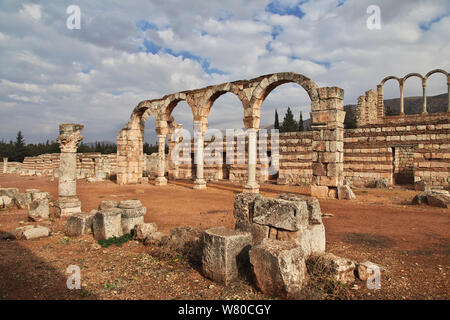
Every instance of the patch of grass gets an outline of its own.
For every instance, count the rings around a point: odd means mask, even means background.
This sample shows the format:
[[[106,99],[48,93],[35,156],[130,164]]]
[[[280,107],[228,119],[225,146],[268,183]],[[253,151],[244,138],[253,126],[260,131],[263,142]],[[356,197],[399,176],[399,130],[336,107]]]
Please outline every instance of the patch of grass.
[[[343,238],[344,241],[353,244],[361,244],[373,247],[385,247],[383,248],[391,247],[393,244],[393,240],[387,237],[379,235],[368,234],[364,233],[346,233]]]
[[[65,237],[58,242],[60,244],[64,244],[68,245],[70,243],[70,239],[69,237]]]
[[[111,283],[108,282],[103,284],[103,288],[107,290],[112,289],[117,289],[121,282],[121,280],[122,279],[118,278],[116,279]]]
[[[415,256],[430,256],[434,254],[435,253],[433,250],[427,249],[421,249],[423,250],[417,249],[419,250],[406,250],[402,252],[408,255]]]
[[[183,255],[178,255],[172,259],[172,262],[182,262],[186,261],[186,257]]]
[[[82,297],[87,297],[91,295],[91,292],[90,291],[86,289],[82,289],[81,294]]]
[[[128,234],[120,237],[115,237],[109,238],[105,240],[98,240],[98,244],[102,246],[104,248],[106,248],[112,245],[115,245],[121,247],[122,245],[123,244],[133,239],[133,235],[132,234]]]

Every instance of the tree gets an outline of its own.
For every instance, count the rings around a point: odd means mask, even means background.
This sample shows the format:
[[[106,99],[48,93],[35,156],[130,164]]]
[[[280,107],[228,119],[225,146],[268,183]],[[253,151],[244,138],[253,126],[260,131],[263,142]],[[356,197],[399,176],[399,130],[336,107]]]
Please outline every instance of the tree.
[[[283,122],[280,129],[280,132],[293,132],[297,131],[297,127],[298,125],[294,118],[293,114],[289,106],[284,117]]]
[[[280,129],[279,120],[278,114],[276,109],[275,111],[275,116],[274,129],[278,129],[278,130]]]
[[[299,126],[298,131],[304,131],[304,125],[302,116],[302,112],[300,112]]]
[[[21,132],[22,131],[18,131],[16,138],[16,141],[14,145],[15,149],[15,154],[13,158],[14,161],[21,162],[23,161],[26,155],[25,142],[25,140]]]

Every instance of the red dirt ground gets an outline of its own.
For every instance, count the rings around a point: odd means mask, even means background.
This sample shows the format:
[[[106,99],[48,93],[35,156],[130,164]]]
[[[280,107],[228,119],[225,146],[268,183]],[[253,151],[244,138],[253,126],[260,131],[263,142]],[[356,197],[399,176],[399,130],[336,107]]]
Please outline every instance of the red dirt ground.
[[[156,248],[132,241],[118,247],[100,248],[89,234],[78,238],[65,238],[64,233],[64,220],[56,219],[39,224],[49,226],[53,232],[52,237],[29,241],[0,240],[0,299],[264,299],[271,298],[260,293],[249,284],[239,282],[229,287],[224,287],[203,278],[197,268],[180,258],[172,259],[159,256]],[[327,251],[361,262],[369,260],[387,269],[381,275],[381,290],[369,290],[364,282],[358,280],[347,288],[351,299],[449,299],[450,210],[425,206],[411,206],[411,200],[417,192],[401,187],[389,189],[355,189],[356,201],[320,200],[322,212],[334,215],[324,219],[327,241]],[[102,200],[139,199],[147,209],[146,222],[155,222],[161,232],[167,233],[175,226],[189,225],[205,229],[214,226],[234,227],[233,206],[234,195],[242,190],[242,186],[226,182],[208,183],[208,190],[192,190],[192,181],[169,181],[169,185],[160,188],[151,184],[120,186],[110,181],[89,184],[84,180],[78,180],[78,194],[85,212],[96,209]],[[57,200],[57,180],[50,182],[48,177],[26,177],[15,175],[0,175],[0,186],[5,187],[16,187],[21,192],[31,187],[50,192],[53,198]],[[0,211],[0,236],[22,225],[40,223],[28,223],[26,210],[12,209]],[[66,285],[66,268],[72,264],[80,266],[82,275],[82,290],[67,290]],[[307,190],[301,187],[263,184],[260,190],[263,195],[273,197],[282,192],[303,193]]]

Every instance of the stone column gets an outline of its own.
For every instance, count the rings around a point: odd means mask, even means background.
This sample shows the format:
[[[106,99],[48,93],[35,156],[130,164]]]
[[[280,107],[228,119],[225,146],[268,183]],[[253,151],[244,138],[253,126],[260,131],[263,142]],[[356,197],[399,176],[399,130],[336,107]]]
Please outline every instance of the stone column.
[[[164,175],[165,175],[165,145],[166,135],[164,134],[158,134],[158,176],[155,180],[155,184],[159,186],[167,185],[167,180]]]
[[[256,150],[257,150],[257,129],[253,128],[249,128],[251,129],[247,129],[248,135],[248,178],[243,191],[247,193],[259,193],[259,185],[256,180],[256,172],[257,154]]]
[[[78,145],[83,138],[81,131],[84,127],[84,125],[76,124],[62,124],[60,127],[60,135],[57,139],[61,149],[59,169],[58,200],[54,203],[56,217],[69,216],[74,213],[81,212],[81,203],[77,196],[76,187],[77,178],[76,169],[76,153]]]
[[[426,114],[427,112],[427,104],[426,87],[426,82],[424,81],[422,82],[423,92],[423,109],[422,114]]]
[[[8,173],[8,159],[9,158],[5,157],[3,159],[3,172],[4,174]]]
[[[382,120],[382,116],[383,118],[385,114],[384,109],[384,101],[383,86],[381,85],[377,85],[377,117],[379,122],[383,121]]]
[[[337,87],[325,87],[319,88],[320,104],[320,109],[313,110],[311,113],[311,125],[313,133],[312,152],[312,165],[313,177],[311,191],[312,196],[324,198],[329,197],[336,198],[337,194],[337,188],[343,185],[344,127],[345,112],[344,109],[344,91]]]
[[[203,169],[204,165],[204,131],[201,124],[197,123],[194,125],[195,153],[196,175],[196,179],[194,182],[194,189],[206,189],[206,182],[204,179]],[[195,121],[198,122],[200,121]]]
[[[450,81],[449,79],[447,83],[448,89],[448,105],[447,112],[450,112]]]
[[[404,115],[404,86],[403,82],[404,81],[400,82],[400,114],[403,115]]]

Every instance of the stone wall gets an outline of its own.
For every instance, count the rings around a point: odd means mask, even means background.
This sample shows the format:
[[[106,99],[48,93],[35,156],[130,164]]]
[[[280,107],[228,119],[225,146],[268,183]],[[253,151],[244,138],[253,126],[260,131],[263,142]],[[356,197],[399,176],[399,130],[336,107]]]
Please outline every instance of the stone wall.
[[[415,181],[424,180],[433,185],[448,187],[450,180],[450,113],[436,113],[425,115],[408,115],[384,117],[382,124],[370,124],[356,129],[346,130],[344,138],[344,175],[346,179],[356,184],[362,184],[366,185],[378,179],[386,179],[391,183],[411,183]]]
[[[116,154],[84,153],[77,153],[77,178],[88,178],[90,177],[105,178],[110,176],[116,174]],[[33,157],[25,157],[21,167],[22,168],[16,172],[22,175],[51,176],[58,177],[58,171],[60,159],[60,153],[53,154],[45,154]]]

